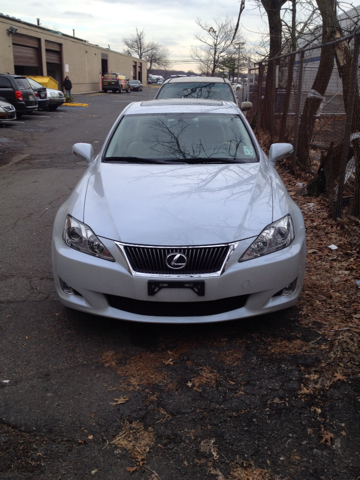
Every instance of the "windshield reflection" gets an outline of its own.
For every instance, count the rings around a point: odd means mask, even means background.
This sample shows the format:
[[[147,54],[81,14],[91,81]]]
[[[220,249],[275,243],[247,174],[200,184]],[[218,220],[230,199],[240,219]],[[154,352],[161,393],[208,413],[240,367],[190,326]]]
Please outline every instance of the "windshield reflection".
[[[157,98],[161,99],[172,98],[195,98],[224,100],[234,102],[234,98],[231,91],[231,87],[227,84],[216,83],[212,82],[201,83],[197,82],[187,82],[185,83],[168,84],[163,86]]]
[[[190,163],[202,163],[206,161],[244,162],[249,163],[257,162],[254,147],[240,116],[232,115],[176,113],[177,114],[153,115],[130,115],[123,118],[112,138],[105,154],[105,161],[129,161],[133,160],[140,161],[158,160],[171,161],[182,161]]]

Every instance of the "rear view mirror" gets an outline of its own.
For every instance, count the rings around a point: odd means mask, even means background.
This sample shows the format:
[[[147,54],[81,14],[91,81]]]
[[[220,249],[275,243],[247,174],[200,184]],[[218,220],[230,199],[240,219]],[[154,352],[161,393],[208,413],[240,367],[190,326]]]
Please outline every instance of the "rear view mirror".
[[[73,145],[72,150],[75,155],[76,156],[81,159],[86,161],[88,164],[92,163],[92,162],[94,158],[94,150],[92,145],[87,143],[77,143]]]
[[[241,107],[240,107],[242,111],[247,111],[251,109],[252,109],[253,105],[252,102],[246,101],[245,101],[241,103]]]
[[[277,161],[285,158],[291,155],[294,151],[293,147],[291,144],[287,143],[275,143],[271,145],[269,152],[269,159],[270,161],[274,166]]]

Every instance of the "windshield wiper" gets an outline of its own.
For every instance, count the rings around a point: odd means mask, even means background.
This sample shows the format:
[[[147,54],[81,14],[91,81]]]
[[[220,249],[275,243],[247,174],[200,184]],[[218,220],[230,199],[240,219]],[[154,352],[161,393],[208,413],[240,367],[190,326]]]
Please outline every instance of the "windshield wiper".
[[[169,161],[157,159],[152,159],[136,157],[105,157],[104,161],[107,162],[112,162],[114,163],[119,162],[130,163],[151,164],[162,164],[169,163]]]
[[[192,164],[225,164],[238,163],[242,163],[242,161],[238,159],[228,158],[196,157],[197,158],[176,159],[172,160],[175,162],[178,162]]]

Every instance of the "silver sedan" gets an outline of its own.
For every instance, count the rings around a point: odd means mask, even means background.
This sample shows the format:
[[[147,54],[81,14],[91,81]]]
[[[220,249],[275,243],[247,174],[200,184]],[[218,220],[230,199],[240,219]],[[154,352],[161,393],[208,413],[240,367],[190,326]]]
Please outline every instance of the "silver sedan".
[[[292,154],[291,144],[272,144],[268,158],[260,147],[241,110],[234,103],[214,100],[176,99],[131,103],[116,120],[97,157],[89,144],[75,144],[72,152],[89,163],[86,172],[69,198],[59,210],[54,223],[52,246],[54,279],[61,302],[68,307],[101,316],[140,322],[179,323],[201,323],[238,319],[272,312],[292,306],[299,296],[303,284],[306,252],[305,229],[301,211],[291,198],[274,167],[276,161]]]

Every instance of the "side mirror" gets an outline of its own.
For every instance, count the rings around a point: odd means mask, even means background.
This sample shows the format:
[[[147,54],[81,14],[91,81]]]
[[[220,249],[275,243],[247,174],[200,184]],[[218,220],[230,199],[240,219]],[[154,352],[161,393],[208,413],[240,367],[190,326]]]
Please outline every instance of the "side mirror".
[[[274,166],[277,161],[285,158],[290,156],[294,151],[293,147],[291,144],[287,143],[275,143],[271,145],[269,152],[269,160]]]
[[[245,101],[241,103],[241,107],[240,107],[242,111],[247,111],[253,108],[253,106],[252,102]]]
[[[75,155],[76,156],[82,160],[85,160],[88,164],[92,163],[92,162],[94,158],[94,150],[92,145],[87,143],[78,143],[73,145],[72,150]]]

